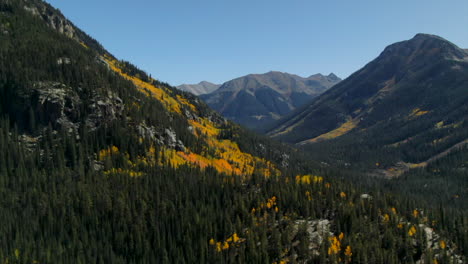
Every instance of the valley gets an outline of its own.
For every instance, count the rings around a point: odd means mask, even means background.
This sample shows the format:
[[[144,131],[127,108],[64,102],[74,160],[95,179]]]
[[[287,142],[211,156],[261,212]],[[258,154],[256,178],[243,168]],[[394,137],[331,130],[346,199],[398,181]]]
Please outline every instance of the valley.
[[[466,263],[468,248],[467,168],[468,108],[468,52],[436,35],[418,34],[412,39],[390,45],[374,60],[342,81],[334,74],[303,77],[282,72],[247,75],[218,85],[206,82],[176,88],[115,55],[78,27],[56,8],[42,0],[0,0],[0,224],[0,263],[408,263]]]

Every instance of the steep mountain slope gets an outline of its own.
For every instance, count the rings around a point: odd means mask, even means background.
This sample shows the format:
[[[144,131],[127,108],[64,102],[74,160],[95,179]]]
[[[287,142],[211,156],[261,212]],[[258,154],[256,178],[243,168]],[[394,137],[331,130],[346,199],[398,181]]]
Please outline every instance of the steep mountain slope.
[[[219,89],[212,93],[200,96],[211,108],[216,110],[225,117],[238,123],[254,129],[258,129],[263,125],[276,120],[302,105],[340,81],[338,77],[333,74],[326,76],[318,74],[305,78],[291,74],[271,71],[265,74],[252,74],[229,81],[223,84]]]
[[[117,60],[95,41],[75,27],[57,11],[42,1],[22,0],[6,1],[0,2],[0,25],[4,30],[0,36],[0,257],[1,263],[208,263],[337,262],[341,259],[349,263],[390,263],[465,260],[462,254],[466,251],[466,214],[443,209],[433,212],[424,210],[414,201],[394,197],[376,190],[370,195],[351,185],[335,178],[336,174],[298,156],[296,152],[262,137],[254,135],[223,119],[195,97],[153,79],[130,63]]]
[[[437,155],[459,144],[464,145],[468,137],[468,53],[448,41],[434,35],[418,34],[414,38],[388,46],[376,59],[316,99],[311,103],[277,123],[268,133],[272,137],[299,145],[330,161],[351,165],[366,164],[367,168],[373,167],[391,172],[388,176],[395,176],[413,166],[423,166]]]
[[[189,92],[195,95],[199,95],[211,93],[220,87],[220,85],[211,83],[206,81],[203,81],[197,84],[184,84],[177,86],[178,89],[184,91]]]

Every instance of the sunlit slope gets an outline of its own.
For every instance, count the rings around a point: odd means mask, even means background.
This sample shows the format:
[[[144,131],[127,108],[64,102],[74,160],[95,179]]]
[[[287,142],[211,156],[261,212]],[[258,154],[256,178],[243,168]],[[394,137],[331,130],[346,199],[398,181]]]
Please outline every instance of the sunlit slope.
[[[125,73],[119,67],[117,61],[107,57],[103,58],[108,64],[112,70],[126,79],[131,81],[139,91],[148,96],[160,101],[165,106],[166,110],[178,115],[183,115],[188,111],[190,116],[197,116],[197,118],[189,119],[190,129],[196,138],[202,137],[207,144],[207,148],[211,150],[212,154],[208,155],[201,153],[195,153],[188,149],[181,151],[177,151],[173,149],[169,149],[165,146],[153,147],[149,153],[153,156],[155,151],[159,151],[160,156],[164,156],[169,159],[170,163],[175,167],[186,164],[199,167],[204,169],[209,166],[214,168],[221,173],[241,175],[251,175],[257,168],[256,172],[266,176],[275,175],[280,175],[280,171],[269,161],[241,151],[237,143],[228,139],[220,139],[220,134],[223,129],[220,125],[227,124],[227,120],[217,124],[203,117],[199,117],[200,114],[195,105],[190,103],[183,95],[178,94],[174,97],[173,95],[168,93],[168,88],[161,87]]]

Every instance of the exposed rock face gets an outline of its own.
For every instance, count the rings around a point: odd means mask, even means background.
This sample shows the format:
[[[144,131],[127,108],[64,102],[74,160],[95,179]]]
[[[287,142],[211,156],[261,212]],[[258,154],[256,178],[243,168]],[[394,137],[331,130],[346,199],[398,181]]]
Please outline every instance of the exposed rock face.
[[[320,246],[322,245],[323,241],[334,235],[330,230],[330,221],[327,219],[319,219],[317,220],[299,220],[295,221],[295,225],[294,232],[297,234],[300,226],[305,224],[307,227],[307,232],[309,236],[309,248],[313,253],[313,254],[318,256],[320,253]]]
[[[423,224],[419,224],[419,228],[423,231],[426,239],[426,248],[431,250],[434,254],[437,259],[444,254],[448,254],[450,259],[450,263],[456,263],[460,264],[464,263],[462,257],[459,255],[457,255],[454,249],[449,242],[443,242],[444,248],[441,248],[441,241],[443,241],[440,236],[440,235],[435,232],[433,228]],[[420,260],[416,261],[417,264],[424,264],[424,254]],[[445,250],[445,252],[441,251]]]
[[[142,123],[137,125],[136,129],[139,136],[140,137],[145,138],[152,142],[156,142],[161,145],[162,141],[160,141],[160,134],[156,131],[155,127],[151,126],[148,126],[144,123]]]
[[[281,156],[282,160],[281,161],[281,166],[285,168],[287,168],[289,165],[289,158],[290,158],[288,154],[284,153]]]
[[[62,65],[64,64],[66,65],[71,63],[71,59],[66,57],[61,57],[57,59],[57,63],[58,65]]]
[[[117,119],[121,117],[124,109],[124,104],[121,98],[114,94],[108,93],[107,97],[101,96],[97,96],[93,98],[93,101],[88,107],[91,113],[86,120],[86,124],[91,130],[95,129],[104,123]]]
[[[24,9],[34,15],[42,17],[49,26],[60,33],[65,35],[71,38],[78,40],[73,24],[64,17],[59,15],[55,12],[54,12],[50,6],[42,5],[30,5],[32,6],[24,5]]]
[[[83,104],[83,100],[74,89],[58,82],[38,82],[33,85],[31,90],[23,94],[23,99],[31,101],[37,121],[44,125],[51,124],[53,129],[63,129],[69,133],[76,132],[80,126],[80,121],[84,112],[79,110]],[[113,93],[108,93],[107,96],[95,95],[87,106],[86,112],[90,114],[85,117],[85,124],[91,131],[98,127],[116,119],[121,118],[123,114],[124,106],[122,99]]]
[[[199,118],[196,114],[189,111],[185,109],[184,111],[184,115],[188,118],[186,119],[198,121],[199,119]]]
[[[0,24],[0,33],[4,35],[8,35],[9,33],[9,24],[7,23],[5,24]]]
[[[147,139],[158,144],[159,145],[163,145],[169,148],[174,149],[178,151],[185,151],[186,147],[180,139],[177,139],[177,135],[175,131],[171,128],[167,128],[162,132],[157,131],[155,127],[151,126],[147,126],[146,124],[142,123],[137,126],[136,130],[139,136]]]
[[[20,135],[18,139],[19,141],[24,147],[28,152],[32,152],[36,150],[37,145],[41,139],[41,137],[33,137],[26,134],[22,134],[24,135]]]
[[[177,135],[176,134],[171,128],[167,128],[166,130],[165,128],[165,142],[167,147],[180,151],[185,151],[185,147],[182,141],[177,139]]]
[[[90,165],[90,167],[95,171],[102,171],[104,168],[104,163],[100,161],[94,160],[90,160],[91,167]]]
[[[34,84],[31,99],[40,121],[45,124],[50,123],[56,128],[62,128],[70,132],[76,131],[78,129],[79,125],[74,122],[77,122],[80,115],[79,106],[81,103],[79,96],[73,89],[63,84],[55,82],[39,82]]]
[[[373,199],[371,195],[367,194],[362,194],[361,197],[361,199],[366,200],[372,200]]]

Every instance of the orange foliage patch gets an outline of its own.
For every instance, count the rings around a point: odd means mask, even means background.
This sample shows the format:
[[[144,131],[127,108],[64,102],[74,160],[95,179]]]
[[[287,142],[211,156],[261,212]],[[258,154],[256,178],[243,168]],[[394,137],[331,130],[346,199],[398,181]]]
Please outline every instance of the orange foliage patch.
[[[228,140],[221,140],[217,138],[220,133],[221,129],[217,128],[213,123],[206,119],[202,118],[198,120],[189,120],[191,126],[195,128],[193,132],[195,136],[199,137],[205,135],[210,148],[215,150],[215,157],[208,157],[188,151],[186,152],[177,152],[173,150],[162,147],[158,153],[175,168],[185,164],[197,166],[203,169],[209,166],[214,168],[221,173],[241,175],[252,175],[255,171],[267,177],[274,175],[280,175],[280,171],[274,167],[272,163],[264,159],[250,155],[241,151],[235,142]],[[132,81],[139,91],[162,102],[169,111],[181,114],[184,106],[196,113],[197,108],[186,99],[179,95],[175,98],[169,95],[165,89],[144,81],[134,76],[131,76],[123,72],[119,66],[117,61],[105,56],[104,59],[112,70],[128,80]],[[149,151],[149,155],[154,158],[156,150],[152,147]],[[154,164],[162,164],[163,158],[159,160],[152,160]]]

